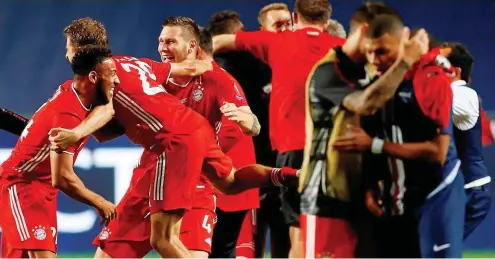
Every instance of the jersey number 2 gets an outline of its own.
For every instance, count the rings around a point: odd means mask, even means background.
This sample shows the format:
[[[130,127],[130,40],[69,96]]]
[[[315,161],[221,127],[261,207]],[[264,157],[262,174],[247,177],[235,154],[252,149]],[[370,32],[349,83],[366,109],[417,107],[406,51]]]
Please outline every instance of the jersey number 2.
[[[160,93],[164,93],[166,92],[162,86],[160,85],[155,86],[151,86],[150,81],[149,83],[148,79],[156,80],[156,76],[152,73],[150,72],[149,68],[150,68],[148,64],[139,60],[135,60],[135,64],[129,63],[120,63],[124,70],[131,73],[131,69],[136,69],[139,74],[142,85],[143,91],[148,95],[154,95]]]

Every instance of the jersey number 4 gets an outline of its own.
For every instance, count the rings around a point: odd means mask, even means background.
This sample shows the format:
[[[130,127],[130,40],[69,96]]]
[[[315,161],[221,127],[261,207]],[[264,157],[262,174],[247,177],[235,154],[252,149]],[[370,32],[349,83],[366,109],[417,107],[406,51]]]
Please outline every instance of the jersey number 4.
[[[138,60],[133,60],[132,63],[120,63],[126,72],[131,72],[132,69],[137,71],[140,77],[142,84],[143,91],[148,95],[154,95],[160,93],[164,93],[166,92],[162,86],[158,85],[152,86],[149,80],[149,79],[154,80],[156,80],[156,76],[151,72],[150,71],[151,67],[146,63],[142,61]]]

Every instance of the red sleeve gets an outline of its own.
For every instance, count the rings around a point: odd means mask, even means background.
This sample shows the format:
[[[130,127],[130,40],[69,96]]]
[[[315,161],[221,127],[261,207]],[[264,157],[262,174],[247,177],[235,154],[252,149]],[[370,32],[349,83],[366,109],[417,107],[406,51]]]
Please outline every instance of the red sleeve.
[[[54,115],[53,121],[52,128],[61,128],[70,129],[74,128],[79,125],[82,121],[80,117],[73,113],[65,112],[60,112],[60,113]],[[73,154],[81,144],[84,140],[81,140],[75,144],[67,149],[66,152],[71,153]]]
[[[227,119],[225,116],[222,116],[222,120],[220,128],[218,131],[218,136],[219,144],[221,148],[224,153],[228,153],[232,148],[235,144],[239,142],[241,136],[244,134],[236,123]]]
[[[434,65],[427,66],[418,68],[414,76],[413,83],[414,92],[419,106],[423,113],[438,124],[440,128],[446,129],[448,126],[451,119],[452,100],[453,96],[451,86],[452,79],[447,75],[441,67]]]
[[[216,81],[217,83],[217,98],[218,106],[221,107],[225,102],[234,103],[238,107],[244,106],[248,106],[245,96],[239,84],[228,72],[224,71],[219,68],[220,70],[217,71]]]
[[[484,109],[481,109],[481,113],[480,114],[481,118],[482,134],[482,142],[483,146],[486,146],[495,143],[494,135],[492,131],[491,123],[492,123],[488,118],[486,113]]]
[[[236,33],[235,42],[236,49],[241,50],[247,51],[251,53],[259,59],[268,64],[268,57],[269,47],[275,38],[276,34],[271,32],[263,31],[257,31],[253,32],[240,32]]]
[[[151,67],[151,71],[156,77],[155,81],[156,81],[161,84],[164,84],[169,79],[171,71],[171,63],[167,63],[159,62],[149,59],[144,58],[140,59],[140,60],[144,62],[150,66]]]

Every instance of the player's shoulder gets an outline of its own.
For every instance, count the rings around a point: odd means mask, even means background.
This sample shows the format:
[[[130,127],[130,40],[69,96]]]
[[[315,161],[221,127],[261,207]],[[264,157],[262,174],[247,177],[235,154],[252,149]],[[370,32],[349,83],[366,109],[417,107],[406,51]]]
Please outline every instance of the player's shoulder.
[[[66,113],[67,114],[72,114],[77,117],[80,117],[89,112],[91,107],[85,107],[78,95],[74,87],[72,80],[68,80],[61,84],[47,103],[47,107],[51,114],[53,115]]]
[[[454,95],[454,98],[459,98],[463,99],[468,102],[473,103],[479,103],[479,97],[477,91],[472,88],[466,85],[464,81],[460,82],[459,81],[455,81],[451,83],[452,91]]]

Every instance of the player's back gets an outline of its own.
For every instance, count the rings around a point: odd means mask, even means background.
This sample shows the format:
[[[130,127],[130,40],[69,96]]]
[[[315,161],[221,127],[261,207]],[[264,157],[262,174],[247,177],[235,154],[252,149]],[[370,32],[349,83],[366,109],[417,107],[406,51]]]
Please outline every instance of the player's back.
[[[121,83],[115,87],[113,101],[115,112],[115,116],[121,125],[125,127],[127,134],[134,134],[137,132],[144,132],[143,143],[138,143],[146,147],[156,144],[156,140],[160,141],[172,135],[189,135],[196,131],[197,128],[208,123],[201,116],[185,106],[176,98],[168,93],[159,82],[165,82],[170,74],[170,64],[156,62],[146,59],[139,59],[127,56],[115,56],[114,60],[117,66],[117,73]]]
[[[48,139],[48,134],[49,130],[55,127],[69,127],[66,121],[69,118],[79,123],[88,115],[89,109],[83,105],[73,87],[71,79],[62,84],[51,98],[39,108],[30,120],[19,139],[9,158],[3,163],[0,178],[8,181],[12,184],[23,181],[37,180],[48,183],[51,181],[50,154],[50,143]],[[87,137],[77,143],[77,148],[66,151],[74,154],[74,162],[79,152],[87,141]]]

